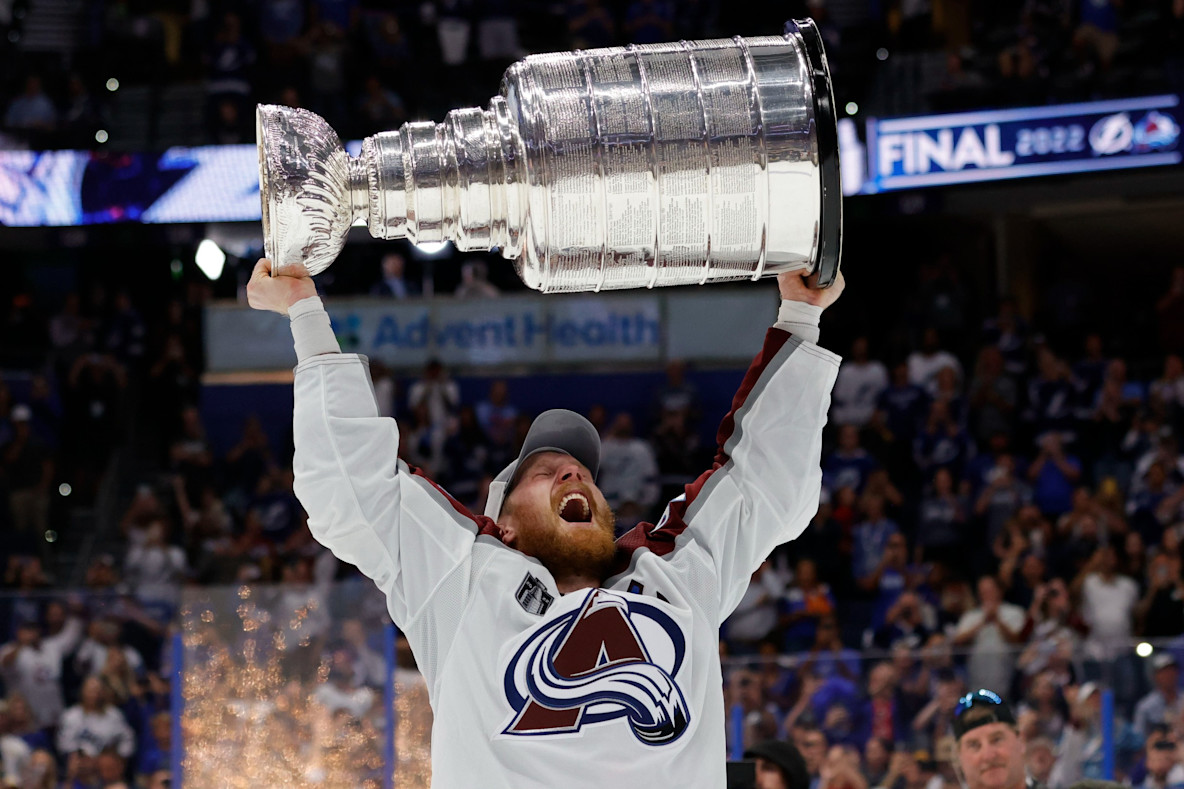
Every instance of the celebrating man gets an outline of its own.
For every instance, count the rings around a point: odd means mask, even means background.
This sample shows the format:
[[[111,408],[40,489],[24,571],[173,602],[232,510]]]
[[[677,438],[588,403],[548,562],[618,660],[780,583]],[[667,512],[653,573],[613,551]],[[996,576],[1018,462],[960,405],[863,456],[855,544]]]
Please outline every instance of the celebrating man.
[[[323,307],[308,277],[270,276],[270,261],[261,260],[247,289],[251,306],[289,315],[298,359],[295,381],[295,488],[315,537],[343,560],[354,564],[384,591],[393,620],[405,631],[427,682],[433,709],[433,787],[452,788],[724,786],[725,733],[717,629],[744,595],[751,574],[775,546],[799,536],[819,505],[821,436],[839,359],[816,344],[820,314],[843,290],[842,277],[828,290],[810,290],[798,274],[780,274],[781,309],[721,426],[716,463],[667,506],[657,525],[642,523],[614,542],[612,514],[595,482],[600,456],[600,438],[585,418],[563,409],[544,412],[532,424],[519,455],[493,482],[484,516],[470,512],[397,456],[398,429],[392,419],[379,417],[364,358],[340,352]]]

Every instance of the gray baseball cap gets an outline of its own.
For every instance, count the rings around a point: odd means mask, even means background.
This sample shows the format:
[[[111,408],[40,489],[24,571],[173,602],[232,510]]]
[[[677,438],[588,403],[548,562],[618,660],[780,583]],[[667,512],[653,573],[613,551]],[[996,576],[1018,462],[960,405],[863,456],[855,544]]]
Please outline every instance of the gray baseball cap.
[[[594,426],[582,415],[566,409],[553,409],[540,414],[531,424],[518,457],[503,469],[490,484],[485,514],[496,521],[505,499],[514,485],[517,472],[527,458],[540,452],[550,451],[568,454],[587,467],[594,477],[598,474],[601,450],[601,440]]]

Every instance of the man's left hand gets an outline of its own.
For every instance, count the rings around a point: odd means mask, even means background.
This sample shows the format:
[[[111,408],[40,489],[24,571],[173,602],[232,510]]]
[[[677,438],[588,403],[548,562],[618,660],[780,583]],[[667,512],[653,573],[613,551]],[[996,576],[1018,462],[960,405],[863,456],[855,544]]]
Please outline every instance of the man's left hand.
[[[803,276],[797,271],[781,273],[777,278],[781,298],[785,300],[802,302],[825,309],[835,302],[841,295],[845,286],[845,280],[843,274],[839,272],[834,282],[830,287],[822,289],[816,289],[808,287]]]

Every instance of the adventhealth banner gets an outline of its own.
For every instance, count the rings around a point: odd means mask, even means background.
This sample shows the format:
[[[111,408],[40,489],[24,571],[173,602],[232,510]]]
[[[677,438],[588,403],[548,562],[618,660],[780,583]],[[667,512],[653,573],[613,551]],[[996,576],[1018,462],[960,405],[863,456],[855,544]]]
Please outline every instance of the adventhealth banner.
[[[547,366],[625,362],[658,363],[670,358],[747,362],[759,350],[765,331],[775,319],[778,302],[773,284],[761,283],[742,288],[688,288],[662,292],[645,291],[616,295],[530,295],[464,302],[445,299],[398,301],[374,298],[326,301],[338,342],[345,351],[358,352],[400,368],[418,368],[431,358],[459,367]],[[215,304],[207,307],[205,325],[208,371],[213,372],[290,369],[296,362],[286,318],[233,304]]]
[[[1009,110],[975,112],[869,121],[866,129],[869,167],[865,191],[871,192],[1048,175],[1173,164],[1181,163],[1179,140],[1182,117],[1177,95],[1162,96]]]

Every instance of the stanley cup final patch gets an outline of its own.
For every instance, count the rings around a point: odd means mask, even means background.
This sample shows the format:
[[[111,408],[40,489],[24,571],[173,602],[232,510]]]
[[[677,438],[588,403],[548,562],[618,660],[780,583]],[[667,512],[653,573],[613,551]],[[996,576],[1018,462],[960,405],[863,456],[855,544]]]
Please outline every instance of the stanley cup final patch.
[[[517,591],[516,598],[522,607],[529,613],[539,615],[544,614],[553,602],[554,598],[546,589],[543,583],[532,575],[528,573],[524,578]]]

